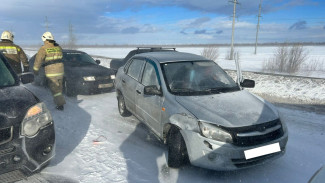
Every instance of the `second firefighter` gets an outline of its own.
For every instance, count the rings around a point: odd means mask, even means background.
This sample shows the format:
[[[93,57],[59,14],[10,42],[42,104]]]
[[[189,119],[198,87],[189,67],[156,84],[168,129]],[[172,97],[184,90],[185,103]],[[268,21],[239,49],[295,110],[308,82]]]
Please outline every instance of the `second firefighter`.
[[[53,35],[49,32],[45,32],[42,36],[42,40],[44,44],[39,50],[36,56],[36,57],[33,69],[35,74],[38,75],[38,74],[40,67],[44,67],[45,73],[48,83],[48,85],[52,93],[56,107],[59,111],[64,109],[65,100],[63,94],[62,95],[63,85],[62,87],[64,72],[64,66],[62,60],[63,55],[62,53],[62,49],[55,41]]]

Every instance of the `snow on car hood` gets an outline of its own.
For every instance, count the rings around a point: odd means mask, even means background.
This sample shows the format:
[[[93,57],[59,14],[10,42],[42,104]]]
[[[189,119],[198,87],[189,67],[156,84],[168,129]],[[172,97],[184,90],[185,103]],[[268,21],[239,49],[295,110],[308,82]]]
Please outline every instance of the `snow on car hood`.
[[[203,121],[219,125],[226,127],[233,127],[248,126],[261,123],[270,121],[279,118],[273,105],[265,102],[248,92],[244,90],[240,91],[225,93],[211,95],[191,96],[176,96],[176,100],[184,107],[201,121]]]
[[[36,104],[38,100],[30,91],[25,88],[21,86],[15,86],[6,88],[0,90],[0,127],[8,125],[5,123],[9,123],[11,122],[4,119],[11,118],[23,118],[25,115],[29,107]]]

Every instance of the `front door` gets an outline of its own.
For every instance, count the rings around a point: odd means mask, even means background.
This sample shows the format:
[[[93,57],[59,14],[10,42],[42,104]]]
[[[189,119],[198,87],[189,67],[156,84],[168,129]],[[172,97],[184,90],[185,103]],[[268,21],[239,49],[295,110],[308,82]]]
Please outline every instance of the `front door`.
[[[144,122],[148,124],[148,125],[156,134],[160,136],[160,132],[162,131],[161,122],[162,107],[164,98],[163,96],[153,95],[145,95],[144,92],[144,87],[147,86],[152,86],[154,85],[158,87],[156,88],[160,88],[160,86],[158,78],[159,76],[152,62],[147,62],[144,69],[141,82],[136,88],[136,98],[137,112]]]

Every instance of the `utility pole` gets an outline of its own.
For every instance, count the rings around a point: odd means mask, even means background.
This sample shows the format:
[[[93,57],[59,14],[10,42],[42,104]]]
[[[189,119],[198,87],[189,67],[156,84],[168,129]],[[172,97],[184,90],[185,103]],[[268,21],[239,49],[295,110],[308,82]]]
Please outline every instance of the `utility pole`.
[[[76,40],[75,36],[73,32],[73,26],[69,20],[69,35],[68,48],[71,49],[75,49],[75,44]]]
[[[254,54],[255,53],[256,56],[257,52],[258,36],[260,25],[261,10],[261,8],[262,0],[260,0],[259,8],[258,21],[256,35],[255,50]]]
[[[230,56],[230,60],[233,60],[234,56],[234,47],[233,49],[234,43],[234,36],[235,26],[236,10],[236,5],[239,4],[237,0],[232,0],[234,1],[229,1],[234,4],[233,15],[232,30],[232,34],[231,47]]]

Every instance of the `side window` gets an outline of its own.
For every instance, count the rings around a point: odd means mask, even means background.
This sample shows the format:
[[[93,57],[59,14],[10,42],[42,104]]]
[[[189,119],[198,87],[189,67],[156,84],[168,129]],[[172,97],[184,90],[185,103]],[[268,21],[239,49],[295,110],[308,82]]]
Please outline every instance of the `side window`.
[[[0,58],[0,88],[3,87],[15,84],[15,79],[8,69],[7,67]]]
[[[145,62],[143,60],[135,59],[134,59],[130,65],[128,69],[128,70],[127,74],[133,78],[138,81],[139,80],[139,76],[143,65]]]
[[[157,75],[156,71],[153,65],[152,64],[147,62],[147,63],[144,70],[143,74],[142,83],[144,86],[149,86],[154,85],[159,86]]]

